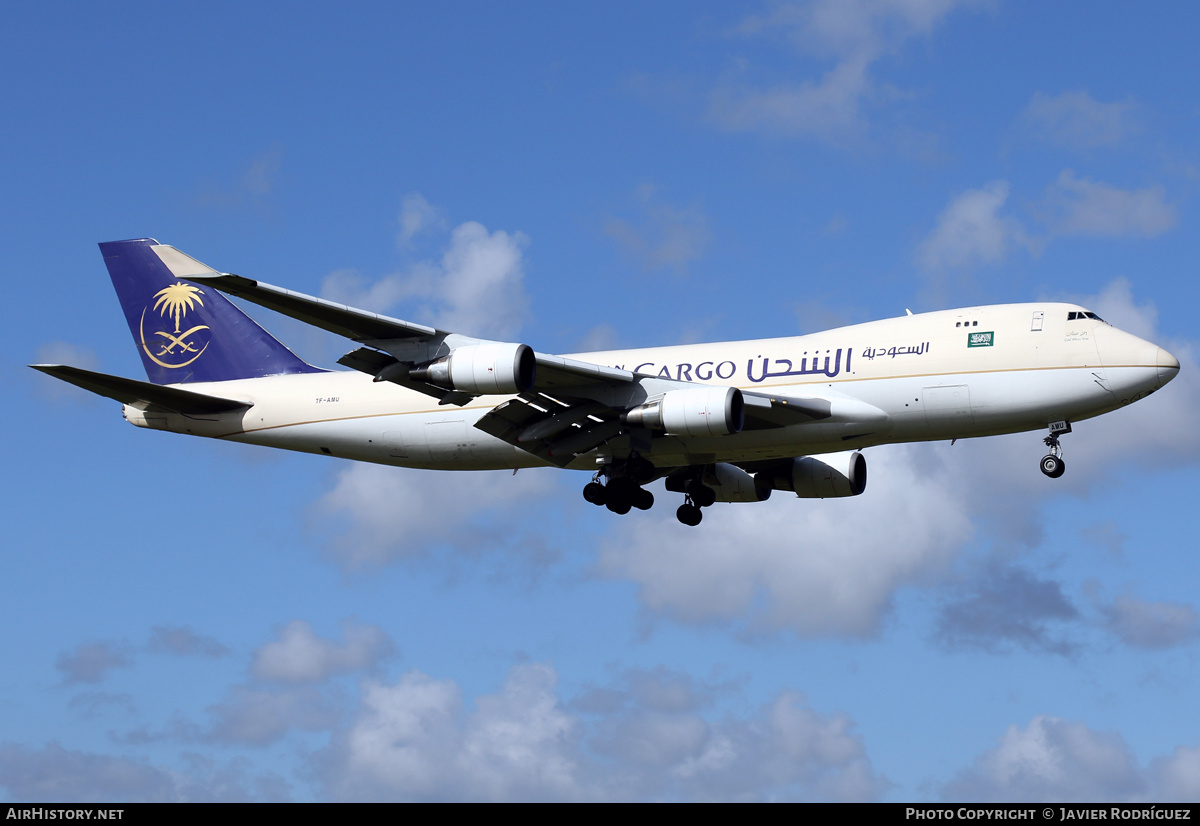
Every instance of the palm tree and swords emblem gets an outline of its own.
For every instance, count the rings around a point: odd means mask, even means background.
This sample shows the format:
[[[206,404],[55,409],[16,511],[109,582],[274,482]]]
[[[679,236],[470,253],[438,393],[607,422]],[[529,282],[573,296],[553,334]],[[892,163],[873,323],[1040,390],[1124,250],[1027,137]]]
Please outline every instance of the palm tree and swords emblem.
[[[182,367],[192,363],[207,349],[208,341],[199,350],[194,342],[188,338],[201,331],[210,329],[208,325],[196,325],[186,330],[181,330],[186,314],[198,305],[203,307],[202,290],[195,286],[179,282],[156,292],[152,309],[158,310],[160,317],[170,316],[174,323],[174,333],[163,330],[155,331],[154,335],[166,340],[152,342],[159,347],[157,353],[152,352],[144,331],[144,318],[150,307],[144,309],[142,315],[142,346],[145,353],[158,365],[172,369]],[[187,358],[183,362],[172,363],[164,361],[162,357]]]

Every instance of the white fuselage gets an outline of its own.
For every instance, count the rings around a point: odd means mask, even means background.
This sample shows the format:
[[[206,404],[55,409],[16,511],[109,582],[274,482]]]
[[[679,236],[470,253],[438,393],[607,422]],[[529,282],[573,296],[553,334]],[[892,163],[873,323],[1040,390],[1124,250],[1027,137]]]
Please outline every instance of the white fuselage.
[[[580,354],[570,357],[669,380],[738,387],[747,392],[797,399],[818,398],[831,402],[833,415],[828,419],[712,437],[656,436],[642,454],[659,467],[790,458],[889,443],[972,437],[1041,429],[1056,420],[1077,421],[1108,412],[1153,392],[1176,374],[1179,362],[1157,346],[1084,315],[1076,305],[1046,303],[986,306],[900,317],[795,337]],[[185,386],[190,390],[253,403],[247,411],[206,417],[148,413],[126,406],[126,418],[142,426],[399,466],[444,469],[490,469],[538,466],[542,460],[473,427],[480,418],[503,401],[502,397],[479,396],[464,406],[439,406],[433,398],[357,371],[299,374]],[[576,458],[570,467],[592,469],[622,448],[618,441]]]

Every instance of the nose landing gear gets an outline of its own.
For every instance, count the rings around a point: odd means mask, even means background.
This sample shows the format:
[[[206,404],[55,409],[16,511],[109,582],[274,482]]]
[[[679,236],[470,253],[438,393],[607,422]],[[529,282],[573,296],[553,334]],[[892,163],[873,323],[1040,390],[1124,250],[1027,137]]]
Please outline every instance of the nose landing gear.
[[[1050,434],[1043,440],[1050,452],[1040,460],[1041,471],[1050,478],[1059,478],[1065,473],[1065,463],[1062,457],[1063,453],[1058,436],[1071,432],[1071,424],[1066,421],[1051,422],[1049,426]]]

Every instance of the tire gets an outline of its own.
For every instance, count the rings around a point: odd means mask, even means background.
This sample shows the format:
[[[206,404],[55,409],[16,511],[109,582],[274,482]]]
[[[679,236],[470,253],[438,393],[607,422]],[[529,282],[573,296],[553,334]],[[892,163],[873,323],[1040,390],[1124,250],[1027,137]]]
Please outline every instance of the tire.
[[[694,527],[700,523],[702,519],[702,511],[697,507],[686,503],[678,508],[677,513],[677,518],[682,524]]]
[[[1041,471],[1047,476],[1051,478],[1058,478],[1062,476],[1065,471],[1065,464],[1062,459],[1052,454],[1049,454],[1042,458],[1040,466]]]
[[[606,507],[612,512],[621,515],[627,514],[631,508],[631,503],[626,500],[612,502],[611,500],[606,503]]]
[[[606,501],[606,491],[603,485],[593,482],[586,485],[583,490],[583,496],[585,500],[595,505],[600,506],[604,505]]]
[[[653,494],[649,491],[639,487],[632,498],[632,505],[642,511],[648,510],[653,506],[654,502]]]

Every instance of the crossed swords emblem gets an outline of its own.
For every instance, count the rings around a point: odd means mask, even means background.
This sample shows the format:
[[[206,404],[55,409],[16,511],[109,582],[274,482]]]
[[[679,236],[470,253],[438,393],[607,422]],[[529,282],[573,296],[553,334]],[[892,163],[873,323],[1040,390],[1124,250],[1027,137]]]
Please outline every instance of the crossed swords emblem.
[[[177,335],[164,331],[156,331],[155,335],[161,336],[169,340],[161,343],[162,347],[156,355],[161,356],[174,353],[176,347],[181,348],[181,353],[195,353],[199,352],[193,344],[187,341],[187,337],[201,330],[210,328],[206,325],[197,325]]]

